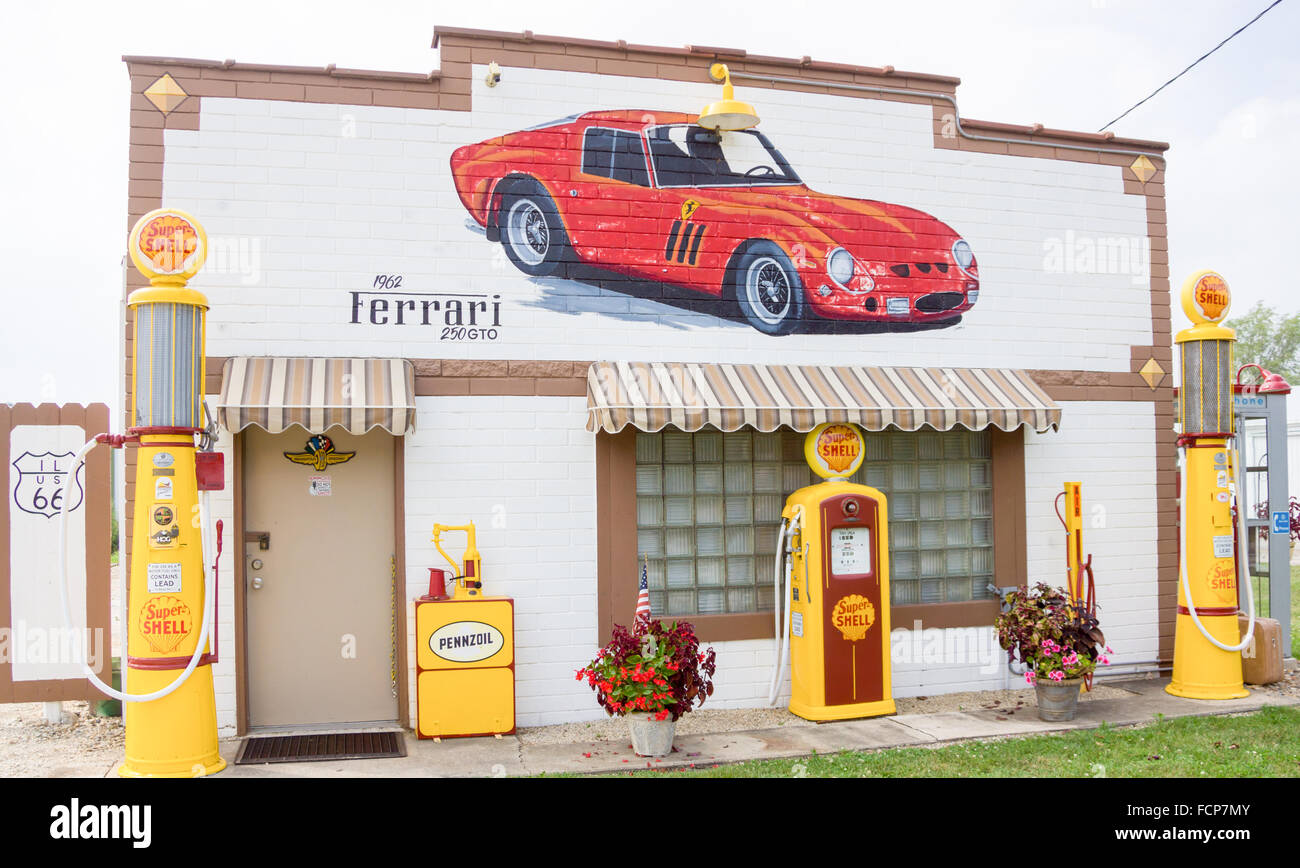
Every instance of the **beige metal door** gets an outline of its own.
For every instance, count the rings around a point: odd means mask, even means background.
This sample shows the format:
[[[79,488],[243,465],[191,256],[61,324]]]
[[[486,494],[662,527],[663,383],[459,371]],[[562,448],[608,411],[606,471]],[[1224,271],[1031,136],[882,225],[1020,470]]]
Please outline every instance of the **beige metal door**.
[[[392,679],[393,629],[392,560],[394,544],[394,437],[379,429],[358,437],[335,427],[325,434],[332,443],[336,463],[302,464],[285,457],[289,452],[308,462],[314,458],[307,432],[297,428],[275,436],[256,428],[244,431],[245,563],[249,714],[250,726],[285,726],[396,720],[397,711]],[[336,460],[350,452],[355,454],[344,462]],[[265,533],[265,543],[252,537]]]

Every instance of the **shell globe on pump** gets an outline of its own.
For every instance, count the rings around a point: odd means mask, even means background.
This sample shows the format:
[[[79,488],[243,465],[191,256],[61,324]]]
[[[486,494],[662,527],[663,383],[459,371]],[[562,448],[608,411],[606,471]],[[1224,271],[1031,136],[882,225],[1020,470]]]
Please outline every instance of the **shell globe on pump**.
[[[774,667],[772,695],[774,701],[787,646],[791,673],[790,712],[812,721],[839,720],[895,713],[891,682],[889,572],[887,499],[879,490],[847,481],[866,457],[864,435],[855,424],[835,422],[818,425],[805,438],[805,457],[811,469],[826,481],[799,489],[790,495],[783,510],[775,573],[778,659]]]

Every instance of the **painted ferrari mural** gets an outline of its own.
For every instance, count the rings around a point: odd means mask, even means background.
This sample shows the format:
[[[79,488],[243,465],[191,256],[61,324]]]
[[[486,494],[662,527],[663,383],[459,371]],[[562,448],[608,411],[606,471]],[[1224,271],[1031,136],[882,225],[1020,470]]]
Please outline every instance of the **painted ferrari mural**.
[[[671,284],[718,299],[761,333],[780,336],[830,321],[871,323],[899,330],[953,325],[976,303],[979,293],[978,265],[969,244],[948,226],[926,213],[902,205],[830,195],[810,190],[772,142],[755,130],[719,133],[698,126],[696,115],[620,110],[590,112],[459,148],[451,156],[451,170],[460,200],[491,242],[500,241],[510,261],[528,276],[571,275],[573,266],[589,266],[638,279]]]

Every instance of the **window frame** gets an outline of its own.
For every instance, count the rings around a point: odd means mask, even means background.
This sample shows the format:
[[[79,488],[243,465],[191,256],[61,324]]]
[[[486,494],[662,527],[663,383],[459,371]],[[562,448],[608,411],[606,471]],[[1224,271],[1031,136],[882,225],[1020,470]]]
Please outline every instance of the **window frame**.
[[[630,625],[635,611],[639,571],[636,510],[636,429],[630,426],[616,434],[596,433],[597,538],[597,612],[599,641],[603,644],[609,639],[614,624]],[[1023,427],[1007,432],[991,427],[994,570],[996,583],[1003,586],[1027,583],[1026,506]],[[974,601],[912,604],[891,607],[892,629],[934,628],[991,626],[1001,607],[996,599]],[[735,614],[696,615],[689,618],[702,642],[773,638],[775,617],[772,612]]]
[[[635,131],[597,125],[591,125],[584,130],[580,157],[579,172],[583,175],[638,187],[640,189],[653,189],[653,176],[650,169],[651,164],[647,152],[647,144],[642,134]],[[612,150],[608,152],[611,160],[609,172],[619,171],[616,165],[619,156],[618,145],[621,135],[635,140],[642,160],[640,174],[644,182],[616,177],[612,174],[605,174],[600,171],[594,172],[588,171],[588,155],[590,151],[589,140],[593,132],[611,135]],[[592,166],[598,169],[602,167]]]

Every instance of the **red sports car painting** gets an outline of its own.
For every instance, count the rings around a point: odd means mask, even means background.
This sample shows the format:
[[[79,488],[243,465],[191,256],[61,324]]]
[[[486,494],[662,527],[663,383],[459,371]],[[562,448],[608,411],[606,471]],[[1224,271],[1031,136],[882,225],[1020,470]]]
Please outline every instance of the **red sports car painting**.
[[[491,241],[501,241],[509,258],[524,274],[550,276],[567,263],[582,263],[641,279],[677,285],[728,301],[751,326],[768,335],[786,335],[816,320],[943,325],[955,323],[978,300],[978,267],[970,246],[948,226],[928,214],[901,205],[829,195],[809,189],[778,150],[757,130],[718,133],[698,126],[695,115],[621,110],[589,112],[456,149],[450,167],[460,200]]]

